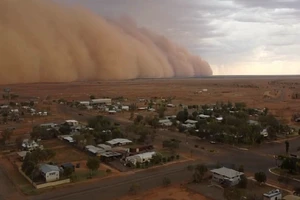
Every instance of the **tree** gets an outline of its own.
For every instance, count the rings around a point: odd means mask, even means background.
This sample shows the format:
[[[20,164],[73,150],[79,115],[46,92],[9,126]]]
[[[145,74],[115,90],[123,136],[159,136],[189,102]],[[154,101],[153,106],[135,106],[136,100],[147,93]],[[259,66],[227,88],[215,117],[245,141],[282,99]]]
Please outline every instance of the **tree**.
[[[244,174],[243,176],[242,174],[241,179],[238,185],[239,187],[244,189],[247,188],[248,180],[246,176]]]
[[[92,173],[93,172],[98,170],[100,166],[100,162],[98,158],[96,157],[89,157],[86,164],[89,169],[91,170],[91,175]]]
[[[267,179],[266,174],[263,172],[258,172],[256,173],[255,173],[254,177],[256,181],[260,183],[261,185],[261,183],[265,183]]]
[[[165,177],[164,177],[162,181],[164,187],[166,187],[170,185],[171,184],[171,180],[169,178]]]
[[[137,124],[143,123],[142,122],[144,118],[142,115],[137,115],[135,119],[134,118],[134,123]]]
[[[70,177],[72,175],[73,171],[74,170],[70,167],[66,167],[63,172],[65,173],[63,174],[67,177]]]
[[[90,95],[90,98],[91,100],[96,98],[95,95]]]
[[[164,157],[160,154],[157,153],[153,155],[151,159],[151,161],[152,163],[157,165],[158,164],[162,163],[162,158]]]
[[[208,170],[207,166],[206,166],[203,164],[200,164],[196,165],[194,169],[193,180],[196,183],[200,183],[202,181],[205,174]]]
[[[159,118],[164,118],[165,114],[166,108],[165,106],[160,106],[157,112],[158,112],[159,116]]]
[[[288,154],[290,145],[288,141],[285,141],[285,146],[286,154]]]
[[[240,165],[238,169],[239,172],[244,172],[244,166],[242,165]]]
[[[169,140],[164,140],[162,144],[163,148],[167,148],[174,153],[175,153],[175,150],[179,148],[180,141],[175,139],[171,139]]]
[[[25,139],[21,136],[18,136],[15,141],[17,148],[17,149],[21,150],[19,149],[22,149],[23,139]]]
[[[290,158],[288,157],[284,159],[281,164],[281,168],[284,169],[289,170],[289,173],[292,173],[296,171],[297,169],[297,162],[295,158]]]

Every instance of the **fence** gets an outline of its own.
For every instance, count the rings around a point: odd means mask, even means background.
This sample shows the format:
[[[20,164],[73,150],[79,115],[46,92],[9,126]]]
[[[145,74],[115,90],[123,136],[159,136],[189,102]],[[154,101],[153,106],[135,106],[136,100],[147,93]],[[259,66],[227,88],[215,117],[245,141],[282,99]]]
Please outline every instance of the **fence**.
[[[45,183],[41,184],[37,184],[32,181],[21,169],[20,167],[19,169],[18,169],[21,174],[37,189],[45,188],[47,187],[51,187],[63,184],[70,183],[71,181],[70,179],[66,179],[53,182]]]

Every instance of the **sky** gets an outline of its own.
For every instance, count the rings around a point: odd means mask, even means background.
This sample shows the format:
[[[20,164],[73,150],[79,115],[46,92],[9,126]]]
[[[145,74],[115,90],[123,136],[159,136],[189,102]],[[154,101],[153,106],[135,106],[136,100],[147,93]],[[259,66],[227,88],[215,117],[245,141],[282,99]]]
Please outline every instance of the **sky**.
[[[185,46],[190,52],[199,55],[209,63],[213,69],[215,75],[277,75],[300,74],[300,57],[297,55],[300,50],[300,0],[59,0],[59,2],[82,5],[91,9],[100,15],[108,17],[130,16],[135,20],[139,26],[145,27],[164,35],[181,45]]]

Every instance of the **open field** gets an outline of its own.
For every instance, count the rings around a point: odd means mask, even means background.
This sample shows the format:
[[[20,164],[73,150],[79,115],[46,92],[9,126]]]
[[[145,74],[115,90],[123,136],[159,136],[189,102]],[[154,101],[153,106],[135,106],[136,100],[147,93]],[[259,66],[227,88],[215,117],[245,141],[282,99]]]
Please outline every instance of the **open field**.
[[[300,112],[300,106],[297,99],[292,99],[291,95],[296,92],[300,91],[300,80],[294,77],[280,77],[258,78],[252,77],[252,79],[240,78],[231,79],[229,78],[189,79],[149,79],[125,81],[89,82],[59,83],[20,84],[12,85],[3,85],[2,88],[9,88],[20,96],[20,100],[23,99],[37,97],[39,101],[43,102],[46,98],[51,100],[56,99],[63,98],[67,100],[88,100],[90,95],[94,95],[97,97],[118,97],[122,96],[127,99],[128,103],[137,102],[137,98],[164,97],[162,98],[175,97],[172,103],[177,104],[181,103],[187,105],[200,104],[210,104],[219,101],[245,102],[251,107],[256,107],[260,108],[267,107],[277,116],[289,122],[293,113]],[[55,118],[64,118],[64,113],[55,113],[56,109],[53,105],[49,107],[55,114]],[[176,113],[176,108],[170,108],[168,112]],[[207,89],[207,92],[203,92],[202,89]]]
[[[149,191],[136,195],[130,195],[123,198],[117,199],[120,200],[146,200],[144,199],[151,200],[212,200],[199,194],[189,191],[186,189],[182,187],[176,186],[173,187],[161,188],[159,188]]]

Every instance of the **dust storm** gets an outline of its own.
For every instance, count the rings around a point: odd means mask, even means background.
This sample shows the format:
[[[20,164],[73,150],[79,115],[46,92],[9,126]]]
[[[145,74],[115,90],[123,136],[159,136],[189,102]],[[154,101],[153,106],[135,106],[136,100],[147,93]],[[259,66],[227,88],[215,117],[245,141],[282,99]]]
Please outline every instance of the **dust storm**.
[[[24,83],[33,82],[64,82],[90,80],[121,80],[142,78],[190,77],[212,75],[212,71],[208,63],[197,56],[191,54],[184,48],[173,43],[165,37],[157,34],[145,28],[138,27],[133,20],[127,17],[112,20],[103,18],[82,7],[72,7],[55,3],[50,0],[0,0],[0,84]]]

